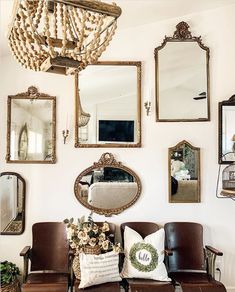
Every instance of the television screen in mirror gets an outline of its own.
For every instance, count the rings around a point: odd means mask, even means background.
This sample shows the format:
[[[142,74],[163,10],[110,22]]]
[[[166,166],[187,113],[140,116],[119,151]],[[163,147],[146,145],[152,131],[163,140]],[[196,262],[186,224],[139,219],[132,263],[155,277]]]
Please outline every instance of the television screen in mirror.
[[[86,69],[75,76],[76,108],[75,143],[75,147],[141,147],[141,141],[140,111],[141,101],[141,62],[122,62],[99,62],[88,66]]]
[[[235,122],[235,95],[233,95],[229,100],[223,101],[219,103],[219,163],[222,164],[229,164],[233,162],[235,162],[235,126],[234,128]]]
[[[94,163],[94,165],[84,170],[76,179],[74,188],[76,197],[81,204],[97,213],[107,215],[117,214],[134,204],[140,195],[141,189],[141,185],[140,180],[136,174],[130,169],[124,166],[119,162],[116,161],[111,153],[104,153],[101,157],[98,163]]]
[[[210,119],[209,104],[209,48],[203,45],[200,37],[194,37],[192,36],[187,23],[181,22],[176,26],[176,30],[173,37],[165,37],[165,38],[161,46],[155,49],[156,84],[157,110],[157,121],[207,121]]]
[[[19,174],[12,172],[4,172],[0,174],[0,235],[15,235],[22,234],[24,230],[25,224],[25,193],[26,189],[25,185],[25,181]]]
[[[191,144],[186,141],[181,141],[183,142],[178,143],[175,147],[169,148],[169,155],[168,159],[169,167],[169,202],[174,203],[196,203],[200,202],[200,149],[192,146]]]
[[[7,162],[22,163],[55,163],[55,140],[56,102],[55,98],[45,94],[39,93],[35,87],[30,87],[26,93],[21,93],[14,96],[8,96],[8,122],[7,145],[7,156],[6,158]]]

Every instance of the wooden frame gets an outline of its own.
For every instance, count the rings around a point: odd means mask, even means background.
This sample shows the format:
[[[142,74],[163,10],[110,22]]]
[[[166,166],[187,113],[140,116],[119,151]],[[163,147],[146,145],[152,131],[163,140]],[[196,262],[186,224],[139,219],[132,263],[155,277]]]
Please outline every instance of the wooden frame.
[[[7,109],[7,147],[6,162],[9,163],[33,163],[52,164],[56,163],[56,98],[55,96],[51,96],[47,94],[41,93],[39,93],[36,87],[32,86],[30,86],[27,92],[21,93],[14,95],[8,96]],[[23,99],[30,100],[48,100],[52,102],[52,151],[51,160],[12,160],[11,157],[11,128],[12,114],[12,110],[11,103],[12,105],[12,100],[16,100],[14,99],[19,100]]]
[[[200,203],[201,201],[201,189],[200,166],[200,148],[192,146],[190,143],[185,140],[184,140],[180,142],[175,146],[168,149],[168,186],[169,202],[172,203]],[[171,155],[173,151],[177,151],[183,147],[185,145],[186,145],[190,148],[198,153],[198,162],[197,179],[198,183],[197,184],[197,193],[196,200],[190,200],[192,199],[186,200],[179,200],[177,201],[172,198],[173,197],[171,189],[172,188],[171,175]]]
[[[25,229],[25,206],[26,188],[26,183],[22,176],[19,174],[15,172],[2,172],[0,173],[0,177],[1,177],[5,175],[9,175],[16,176],[18,181],[19,179],[22,183],[22,193],[23,191],[22,198],[22,227],[20,231],[19,232],[15,231],[16,232],[11,231],[7,232],[8,231],[2,232],[0,230],[0,235],[19,235],[23,233]],[[18,182],[17,184],[17,192],[18,190]]]
[[[222,109],[223,111],[223,106],[231,106],[235,107],[235,94],[234,94],[227,100],[220,102],[219,101],[218,114],[218,163],[221,164],[230,164],[234,162],[235,162],[235,160],[223,160],[223,157],[227,154],[223,154],[222,143],[223,137],[222,133],[223,129],[223,114]]]
[[[210,79],[209,66],[210,52],[209,48],[205,46],[202,42],[201,36],[197,37],[193,36],[189,30],[189,25],[185,22],[180,22],[176,27],[176,31],[174,32],[173,37],[167,37],[166,35],[161,45],[154,50],[155,62],[155,85],[156,107],[156,121],[161,122],[195,122],[210,121]],[[164,48],[168,42],[196,42],[199,46],[201,49],[206,51],[206,61],[207,83],[207,118],[189,119],[172,119],[160,118],[159,115],[159,54],[158,52]]]
[[[102,155],[98,162],[93,162],[95,163],[91,166],[87,168],[79,174],[75,181],[74,188],[74,192],[76,197],[81,204],[85,207],[91,210],[96,213],[107,216],[109,216],[123,212],[123,211],[131,206],[136,202],[140,195],[142,187],[141,182],[139,178],[135,172],[129,168],[116,161],[111,153],[105,152],[107,153],[102,154]],[[119,208],[107,209],[98,208],[90,205],[90,204],[84,201],[79,194],[79,183],[83,176],[95,169],[102,167],[111,167],[123,170],[127,172],[132,175],[135,179],[138,187],[137,192],[134,198],[132,201],[125,205]]]
[[[79,142],[79,137],[78,139],[79,133],[78,119],[79,107],[79,102],[76,93],[77,90],[79,90],[78,85],[76,81],[76,76],[75,79],[75,143],[74,147],[77,148],[136,148],[141,147],[141,73],[142,71],[141,66],[141,62],[137,61],[101,61],[88,66],[96,65],[111,66],[136,66],[137,70],[137,104],[137,123],[136,127],[137,143],[129,144],[119,143],[97,144],[83,144]]]

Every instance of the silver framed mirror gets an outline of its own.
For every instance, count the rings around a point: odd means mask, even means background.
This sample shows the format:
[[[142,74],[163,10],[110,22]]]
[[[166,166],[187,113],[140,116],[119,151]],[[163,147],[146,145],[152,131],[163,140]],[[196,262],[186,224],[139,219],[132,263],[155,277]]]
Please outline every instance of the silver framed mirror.
[[[210,121],[210,97],[209,74],[209,48],[204,45],[200,36],[198,37],[192,36],[187,23],[182,21],[176,27],[173,37],[165,37],[161,46],[157,47],[154,52],[155,56],[155,79],[156,97],[156,120],[160,122],[185,122],[206,121]]]
[[[20,93],[16,95],[8,96],[7,130],[7,150],[6,161],[9,163],[56,163],[56,157],[55,153],[56,149],[56,98],[43,93],[39,93],[36,87],[32,86],[24,93]]]
[[[219,103],[219,142],[219,149],[218,153],[219,159],[219,164],[229,164],[235,162],[235,126],[234,128],[235,122],[235,95],[233,95],[227,100],[223,101]]]
[[[0,175],[0,235],[19,235],[23,233],[25,228],[25,207],[26,185],[25,181],[19,173],[11,172],[2,172]]]
[[[176,146],[169,148],[168,157],[168,165],[169,173],[168,171],[169,193],[169,203],[200,203],[200,148],[192,146],[189,142],[184,140],[176,145]]]
[[[111,153],[104,153],[98,161],[80,173],[75,182],[74,188],[75,196],[82,205],[96,213],[108,216],[120,213],[134,204],[140,196],[141,190],[141,181],[135,172],[129,168],[116,161]]]
[[[88,66],[87,68],[78,74],[75,74],[75,103],[76,109],[75,116],[75,147],[141,147],[141,62],[115,61],[108,61],[106,62],[98,62]]]

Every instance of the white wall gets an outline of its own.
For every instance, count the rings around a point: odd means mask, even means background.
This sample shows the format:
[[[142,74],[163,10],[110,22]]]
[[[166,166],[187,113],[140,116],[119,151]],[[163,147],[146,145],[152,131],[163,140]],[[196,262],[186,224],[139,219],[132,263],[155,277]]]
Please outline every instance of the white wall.
[[[229,98],[234,92],[235,44],[235,20],[234,15],[235,5],[198,14],[189,15],[183,19],[173,19],[125,30],[117,30],[116,36],[103,56],[102,60],[143,60],[143,101],[150,88],[154,88],[154,58],[153,51],[162,41],[164,36],[173,34],[175,26],[179,21],[184,20],[188,22],[194,35],[201,35],[205,44],[211,48],[211,122],[197,123],[156,123],[154,113],[147,118],[143,108],[142,129],[143,147],[139,149],[110,149],[117,159],[134,170],[140,176],[143,186],[143,190],[140,198],[134,206],[117,216],[108,219],[116,224],[131,220],[155,221],[161,224],[174,220],[181,221],[195,221],[204,224],[205,242],[224,251],[224,256],[222,260],[222,280],[231,291],[235,291],[235,234],[234,230],[235,214],[235,203],[229,199],[216,199],[215,194],[218,168],[217,159],[218,135],[217,130],[218,126],[217,109],[219,101]],[[79,217],[90,212],[79,204],[73,193],[73,186],[76,176],[84,169],[99,159],[100,155],[108,149],[74,149],[73,144],[73,130],[67,145],[63,144],[61,131],[65,127],[67,111],[71,116],[74,110],[73,103],[74,97],[73,78],[43,73],[34,73],[21,68],[12,57],[1,60],[0,69],[1,82],[0,91],[0,123],[1,127],[0,136],[0,171],[17,171],[26,179],[27,187],[26,218],[26,231],[20,236],[0,236],[0,258],[12,261],[22,267],[22,260],[19,256],[20,249],[31,243],[31,227],[34,222],[62,220],[67,217]],[[30,85],[37,85],[42,92],[57,96],[57,152],[58,162],[54,165],[32,165],[5,164],[6,134],[6,107],[7,95],[14,94],[27,90]],[[202,183],[201,192],[202,202],[198,204],[168,204],[167,160],[168,148],[184,139],[201,148],[201,167]],[[101,216],[95,215],[95,220],[103,220]]]

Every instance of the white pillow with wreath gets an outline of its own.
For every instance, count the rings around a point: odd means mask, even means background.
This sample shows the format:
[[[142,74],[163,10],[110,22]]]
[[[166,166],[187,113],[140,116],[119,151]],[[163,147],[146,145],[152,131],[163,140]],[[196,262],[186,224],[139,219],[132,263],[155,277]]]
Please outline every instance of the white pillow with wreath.
[[[161,229],[147,236],[143,239],[141,235],[134,230],[126,226],[124,232],[124,248],[125,258],[123,268],[121,275],[124,278],[140,278],[156,280],[163,281],[171,281],[167,274],[166,268],[164,262],[164,244],[165,236],[164,229]]]

